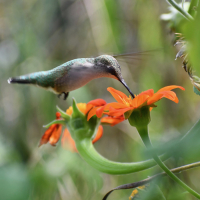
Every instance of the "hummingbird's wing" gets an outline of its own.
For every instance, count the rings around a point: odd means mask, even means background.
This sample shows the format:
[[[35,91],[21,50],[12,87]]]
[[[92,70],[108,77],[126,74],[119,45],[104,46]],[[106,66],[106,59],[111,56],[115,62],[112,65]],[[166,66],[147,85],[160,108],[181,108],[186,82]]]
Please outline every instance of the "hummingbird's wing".
[[[138,66],[140,63],[141,62],[147,59],[148,59],[148,57],[153,55],[154,52],[158,52],[162,49],[160,48],[156,49],[144,51],[134,52],[123,53],[121,54],[114,54],[113,57],[114,57],[120,62],[124,62],[131,65],[132,66]]]
[[[136,57],[140,55],[148,55],[153,52],[161,50],[162,49],[153,49],[155,50],[151,50],[136,52],[130,52],[126,53],[118,54],[113,55],[113,57],[117,58],[120,57]]]

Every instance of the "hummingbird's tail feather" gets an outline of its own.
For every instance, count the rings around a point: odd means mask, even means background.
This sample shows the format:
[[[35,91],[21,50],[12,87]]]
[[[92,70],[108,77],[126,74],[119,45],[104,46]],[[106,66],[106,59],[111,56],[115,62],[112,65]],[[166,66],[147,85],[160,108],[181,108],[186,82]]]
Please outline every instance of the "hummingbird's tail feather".
[[[36,84],[37,80],[36,82],[36,76],[32,76],[32,74],[28,75],[27,75],[15,77],[10,78],[7,80],[9,84],[17,83],[20,84]]]
[[[28,79],[22,79],[19,77],[12,77],[14,78],[10,78],[7,80],[9,84],[17,83],[20,84],[33,84],[36,82],[34,80]]]
[[[54,83],[55,77],[49,72],[51,71],[40,71],[42,72],[37,72],[29,74],[16,77],[9,78],[8,80],[7,80],[9,84],[17,83],[18,84],[31,84],[37,86],[39,86],[43,88],[51,91],[57,94],[58,93],[54,88]]]
[[[15,83],[22,84],[31,84],[40,86],[46,88],[54,86],[52,84],[52,77],[48,74],[47,70],[46,72],[44,71],[40,71],[42,72],[37,72],[29,74],[16,77],[9,78],[8,81],[9,84]]]

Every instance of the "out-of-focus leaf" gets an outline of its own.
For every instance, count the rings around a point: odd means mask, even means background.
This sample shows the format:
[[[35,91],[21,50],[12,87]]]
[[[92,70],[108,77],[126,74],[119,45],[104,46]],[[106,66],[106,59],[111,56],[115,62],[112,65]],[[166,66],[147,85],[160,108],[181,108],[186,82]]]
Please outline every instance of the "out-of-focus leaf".
[[[170,6],[168,8],[170,12],[165,14],[163,14],[159,17],[163,20],[166,21],[168,21],[168,25],[170,29],[176,32],[180,32],[181,25],[185,23],[186,20],[184,16],[178,11],[174,8],[175,7]],[[184,9],[186,12],[189,8],[190,4],[189,2],[185,2],[184,5]],[[181,4],[178,5],[181,6],[182,6],[182,2]]]
[[[193,88],[194,92],[198,95],[200,95],[200,91],[195,87],[193,85]]]
[[[46,199],[50,199],[54,196],[57,189],[57,177],[56,177],[51,174],[50,174],[48,170],[46,170],[45,166],[38,164],[40,165],[35,166],[32,170],[29,171],[29,175],[32,185],[32,189],[31,198]]]
[[[14,165],[10,165],[4,166],[0,168],[0,199],[5,200],[26,200],[29,198],[31,189],[31,185],[29,177],[27,171],[27,169],[21,165],[15,164]]]
[[[183,32],[185,36],[187,41],[189,42],[188,49],[189,55],[189,59],[193,68],[197,73],[197,76],[200,76],[200,58],[199,54],[200,50],[200,28],[199,24],[200,20],[200,6],[198,6],[197,10],[197,14],[194,20],[195,21],[188,22],[183,28]]]
[[[200,128],[200,120],[181,138],[177,138],[176,140],[170,141],[163,145],[163,143],[160,147],[150,150],[146,151],[146,154],[150,156],[153,153],[163,153],[168,154],[171,156],[179,157],[183,157],[186,159],[191,159],[192,162],[197,161],[200,159],[199,153],[200,149],[200,142],[199,138]]]

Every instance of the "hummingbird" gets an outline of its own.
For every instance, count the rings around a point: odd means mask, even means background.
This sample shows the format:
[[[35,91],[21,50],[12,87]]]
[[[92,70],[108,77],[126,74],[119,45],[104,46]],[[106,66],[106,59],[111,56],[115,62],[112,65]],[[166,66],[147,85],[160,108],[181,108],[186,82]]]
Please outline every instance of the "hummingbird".
[[[113,56],[107,55],[103,55],[93,58],[80,58],[69,61],[48,71],[41,71],[25,75],[14,77],[8,79],[8,83],[29,84],[36,85],[34,86],[39,86],[52,92],[58,95],[59,98],[63,93],[65,101],[68,96],[69,92],[77,89],[85,85],[92,80],[97,78],[106,77],[115,79],[121,82],[125,87],[133,98],[135,97],[126,83],[122,76],[120,66],[117,60]]]

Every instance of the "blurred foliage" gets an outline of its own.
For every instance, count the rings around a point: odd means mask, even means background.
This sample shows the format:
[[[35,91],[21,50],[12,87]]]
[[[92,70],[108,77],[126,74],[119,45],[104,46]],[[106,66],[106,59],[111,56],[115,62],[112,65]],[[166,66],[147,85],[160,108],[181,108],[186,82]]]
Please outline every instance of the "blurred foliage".
[[[73,96],[79,102],[87,102],[95,98],[103,98],[109,102],[113,99],[106,89],[110,86],[127,93],[126,89],[116,80],[103,78],[94,80],[83,87],[70,93],[67,101],[59,100],[56,95],[34,86],[9,85],[6,80],[10,77],[53,68],[58,65],[75,58],[97,56],[103,54],[117,54],[137,51],[156,50],[138,56],[134,58],[119,59],[123,77],[131,89],[136,94],[142,91],[152,88],[156,91],[160,88],[167,85],[180,85],[186,88],[185,92],[177,91],[180,100],[179,105],[166,100],[157,103],[158,107],[154,109],[151,114],[152,120],[149,127],[152,140],[154,144],[162,144],[186,133],[198,118],[200,109],[199,96],[194,94],[190,81],[181,66],[181,60],[175,61],[175,56],[178,50],[172,45],[176,38],[169,28],[168,22],[160,20],[161,14],[168,12],[168,5],[165,1],[155,0],[150,1],[140,0],[104,0],[100,1],[82,0],[25,0],[11,1],[1,1],[0,14],[0,94],[0,189],[1,199],[8,200],[25,200],[29,199],[40,200],[44,199],[55,200],[65,199],[70,200],[78,200],[101,199],[107,191],[118,185],[141,180],[160,170],[156,167],[139,173],[121,176],[114,176],[101,173],[91,167],[75,153],[70,152],[62,148],[59,141],[57,147],[53,147],[48,144],[42,147],[38,148],[39,141],[45,130],[41,126],[55,118],[56,105],[66,110],[71,104]],[[136,130],[125,121],[117,126],[104,128],[104,136],[95,146],[102,155],[112,160],[127,162],[143,160],[146,156],[143,145]],[[191,44],[189,48],[190,57],[195,69],[199,74],[200,52],[200,10],[193,23],[184,22],[179,25],[178,30],[182,30],[186,38]],[[166,199],[181,199],[174,195],[183,190],[170,179],[166,178],[157,182]],[[187,154],[187,156],[177,154],[176,159],[170,159],[167,163],[170,168],[182,165],[199,159],[199,154]],[[181,178],[198,191],[200,174],[198,169],[180,174]],[[127,199],[131,195],[131,190],[115,191],[109,198],[114,199]],[[184,195],[184,199],[194,199],[189,195]]]

